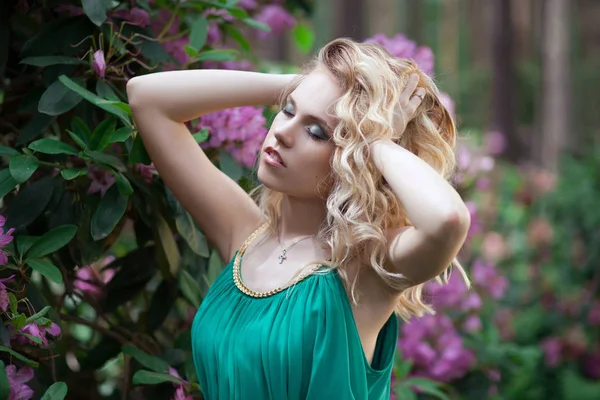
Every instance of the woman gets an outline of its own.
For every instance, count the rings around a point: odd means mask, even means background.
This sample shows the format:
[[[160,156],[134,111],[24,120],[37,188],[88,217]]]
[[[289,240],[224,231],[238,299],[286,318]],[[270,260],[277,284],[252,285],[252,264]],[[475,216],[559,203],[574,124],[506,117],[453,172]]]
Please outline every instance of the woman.
[[[439,100],[436,86],[411,61],[395,59],[379,46],[338,39],[325,46],[311,65],[300,76],[205,70],[157,73],[134,78],[126,86],[134,116],[145,145],[163,180],[194,218],[224,260],[231,260],[209,291],[193,322],[192,337],[194,360],[204,396],[208,399],[388,399],[399,315],[404,318],[433,311],[420,298],[422,284],[447,271],[465,239],[470,216],[458,193],[445,180],[453,170],[455,131],[452,118]],[[184,122],[227,107],[275,104],[280,97],[282,108],[275,118],[258,157],[258,177],[261,183],[256,202],[209,161],[187,130]]]

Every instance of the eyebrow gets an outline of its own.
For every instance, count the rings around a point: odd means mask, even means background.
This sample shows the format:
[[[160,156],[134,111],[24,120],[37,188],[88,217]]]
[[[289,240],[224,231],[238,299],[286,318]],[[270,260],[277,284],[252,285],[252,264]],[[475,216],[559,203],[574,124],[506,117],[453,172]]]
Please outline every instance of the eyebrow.
[[[334,130],[333,129],[325,120],[317,116],[311,115],[307,115],[308,118],[317,122],[324,126],[328,134],[332,134],[330,133]],[[296,103],[294,99],[291,94],[289,95],[288,96],[288,100],[296,109]]]

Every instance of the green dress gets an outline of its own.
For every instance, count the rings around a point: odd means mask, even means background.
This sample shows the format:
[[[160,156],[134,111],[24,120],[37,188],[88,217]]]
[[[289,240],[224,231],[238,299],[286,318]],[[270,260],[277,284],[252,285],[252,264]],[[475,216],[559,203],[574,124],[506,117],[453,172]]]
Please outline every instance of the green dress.
[[[336,270],[311,275],[287,289],[264,298],[253,297],[244,293],[235,285],[233,277],[233,263],[234,257],[210,288],[194,319],[191,332],[193,357],[200,385],[205,399],[212,400],[247,399],[302,400],[343,399],[372,400],[389,399],[392,367],[398,332],[398,321],[395,314],[390,317],[379,334],[372,364],[365,357],[349,300],[340,277]]]

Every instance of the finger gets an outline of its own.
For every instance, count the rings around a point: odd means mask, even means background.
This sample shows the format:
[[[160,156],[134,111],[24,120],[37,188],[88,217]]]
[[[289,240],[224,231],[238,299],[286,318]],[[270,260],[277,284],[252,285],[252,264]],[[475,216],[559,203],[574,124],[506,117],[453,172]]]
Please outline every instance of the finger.
[[[424,88],[419,88],[417,89],[416,89],[412,97],[411,97],[407,106],[407,113],[411,119],[414,114],[422,102],[426,94],[426,92]]]
[[[402,104],[406,104],[410,102],[411,97],[414,93],[416,88],[417,88],[419,81],[420,78],[418,74],[411,74],[408,81],[406,86],[403,91],[401,95],[401,102]]]

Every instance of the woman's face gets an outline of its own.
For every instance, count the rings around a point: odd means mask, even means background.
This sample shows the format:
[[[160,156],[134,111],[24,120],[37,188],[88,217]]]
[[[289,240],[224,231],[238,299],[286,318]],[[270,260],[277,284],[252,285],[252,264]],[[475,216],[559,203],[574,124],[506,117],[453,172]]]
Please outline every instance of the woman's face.
[[[326,111],[331,104],[341,96],[342,92],[332,75],[324,69],[317,68],[305,78],[284,103],[284,107],[276,116],[262,147],[258,169],[258,178],[266,187],[292,196],[305,197],[326,196],[330,188],[330,184],[327,178],[330,172],[330,161],[336,145],[330,139],[335,123],[335,119],[327,115]]]

